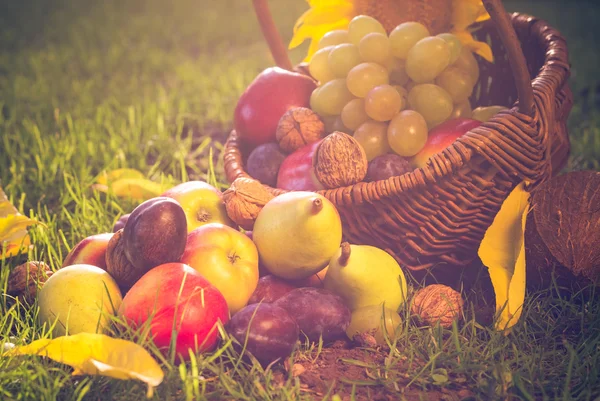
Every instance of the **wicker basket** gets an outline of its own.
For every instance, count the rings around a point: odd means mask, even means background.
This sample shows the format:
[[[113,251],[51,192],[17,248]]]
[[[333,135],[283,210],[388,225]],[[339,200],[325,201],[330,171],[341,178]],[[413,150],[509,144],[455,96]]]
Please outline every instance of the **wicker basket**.
[[[357,244],[370,244],[384,249],[395,257],[404,268],[416,271],[439,265],[464,266],[475,259],[480,242],[504,200],[517,184],[525,180],[529,188],[545,181],[565,165],[570,149],[566,121],[572,105],[572,95],[566,83],[570,69],[565,39],[544,21],[522,14],[507,14],[498,0],[483,0],[491,19],[481,24],[475,37],[491,44],[495,57],[494,65],[482,60],[480,78],[471,100],[473,107],[497,104],[513,104],[512,109],[499,113],[487,122],[465,134],[449,147],[432,158],[426,167],[387,180],[353,185],[319,192],[335,204],[341,215],[345,240]],[[248,176],[244,169],[246,151],[233,130],[225,146],[225,171],[229,181]],[[277,40],[270,39],[269,44],[277,63],[285,68],[287,59],[277,52]],[[275,195],[287,191],[266,187]]]

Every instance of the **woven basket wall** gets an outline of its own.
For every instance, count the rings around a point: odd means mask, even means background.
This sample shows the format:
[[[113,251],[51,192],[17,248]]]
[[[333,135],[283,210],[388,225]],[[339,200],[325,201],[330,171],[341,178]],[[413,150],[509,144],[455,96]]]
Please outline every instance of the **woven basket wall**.
[[[432,158],[426,167],[388,180],[356,185],[319,192],[335,204],[341,215],[345,240],[357,244],[368,244],[382,248],[394,256],[402,267],[415,271],[439,266],[452,267],[464,266],[476,258],[479,244],[504,200],[516,185],[524,180],[532,186],[542,182],[558,172],[566,163],[570,149],[566,121],[572,105],[572,95],[566,83],[569,73],[568,53],[564,38],[544,21],[525,15],[514,13],[510,18],[526,59],[534,94],[534,105],[532,117],[518,112],[517,91],[506,52],[491,20],[482,23],[474,36],[491,44],[496,59],[493,65],[480,59],[480,79],[471,99],[472,107],[491,105],[513,105],[511,110],[499,113],[489,121],[467,133],[446,149]],[[243,167],[248,153],[233,130],[228,139],[224,156],[227,179],[231,182],[238,177],[248,177]],[[275,195],[286,191],[267,187]]]

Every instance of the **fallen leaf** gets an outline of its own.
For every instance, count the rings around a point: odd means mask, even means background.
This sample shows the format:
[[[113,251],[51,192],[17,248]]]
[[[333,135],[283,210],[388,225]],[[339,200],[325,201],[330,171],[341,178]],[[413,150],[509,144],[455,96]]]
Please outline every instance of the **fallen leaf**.
[[[479,248],[478,254],[483,263],[488,269],[495,293],[497,318],[495,324],[496,329],[508,333],[521,316],[525,293],[526,275],[525,262],[524,233],[529,195],[524,189],[524,183],[520,183],[510,194],[503,203],[491,226],[487,230]]]
[[[74,368],[73,375],[100,375],[122,380],[136,379],[148,384],[147,398],[152,397],[154,387],[158,386],[164,380],[164,373],[158,364],[144,348],[130,341],[110,337],[102,334],[88,333],[80,333],[75,335],[58,337],[54,339],[43,339],[35,341],[28,345],[14,347],[6,353],[10,355],[40,355],[68,365]]]
[[[97,179],[92,188],[103,192],[110,192],[119,197],[132,199],[141,202],[160,195],[171,187],[165,184],[162,184],[146,179],[142,173],[134,169],[125,168],[102,173]]]
[[[27,251],[30,246],[30,240],[27,230],[30,225],[38,224],[38,222],[20,214],[16,208],[11,203],[0,186],[0,258],[14,256]]]

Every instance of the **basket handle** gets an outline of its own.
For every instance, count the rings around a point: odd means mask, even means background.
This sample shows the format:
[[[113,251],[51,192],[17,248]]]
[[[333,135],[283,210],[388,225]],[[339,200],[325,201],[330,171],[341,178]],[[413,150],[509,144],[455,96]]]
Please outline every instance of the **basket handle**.
[[[533,94],[530,77],[527,67],[525,58],[515,31],[503,6],[500,0],[482,0],[484,5],[496,27],[502,42],[507,52],[509,61],[515,81],[519,100],[519,111],[524,114],[532,116],[534,103]],[[277,65],[282,68],[289,70],[293,69],[286,47],[275,25],[269,9],[267,0],[253,0],[254,9],[264,37],[268,44],[271,53]]]
[[[513,26],[506,11],[503,6],[501,0],[482,0],[484,6],[488,12],[499,34],[501,40],[507,52],[508,58],[514,78],[519,100],[518,108],[520,112],[529,116],[533,116],[534,100],[530,76],[522,49]]]

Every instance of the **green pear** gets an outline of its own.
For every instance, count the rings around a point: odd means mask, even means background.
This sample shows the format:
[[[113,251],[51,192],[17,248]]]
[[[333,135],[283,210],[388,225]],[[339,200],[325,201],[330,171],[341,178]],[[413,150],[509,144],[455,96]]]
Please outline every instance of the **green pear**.
[[[324,280],[324,288],[332,291],[341,296],[352,311],[367,306],[384,304],[386,308],[396,311],[405,301],[407,297],[407,286],[405,276],[396,260],[388,253],[376,247],[364,245],[351,245],[344,242],[339,250],[334,255],[330,261],[328,270]]]

